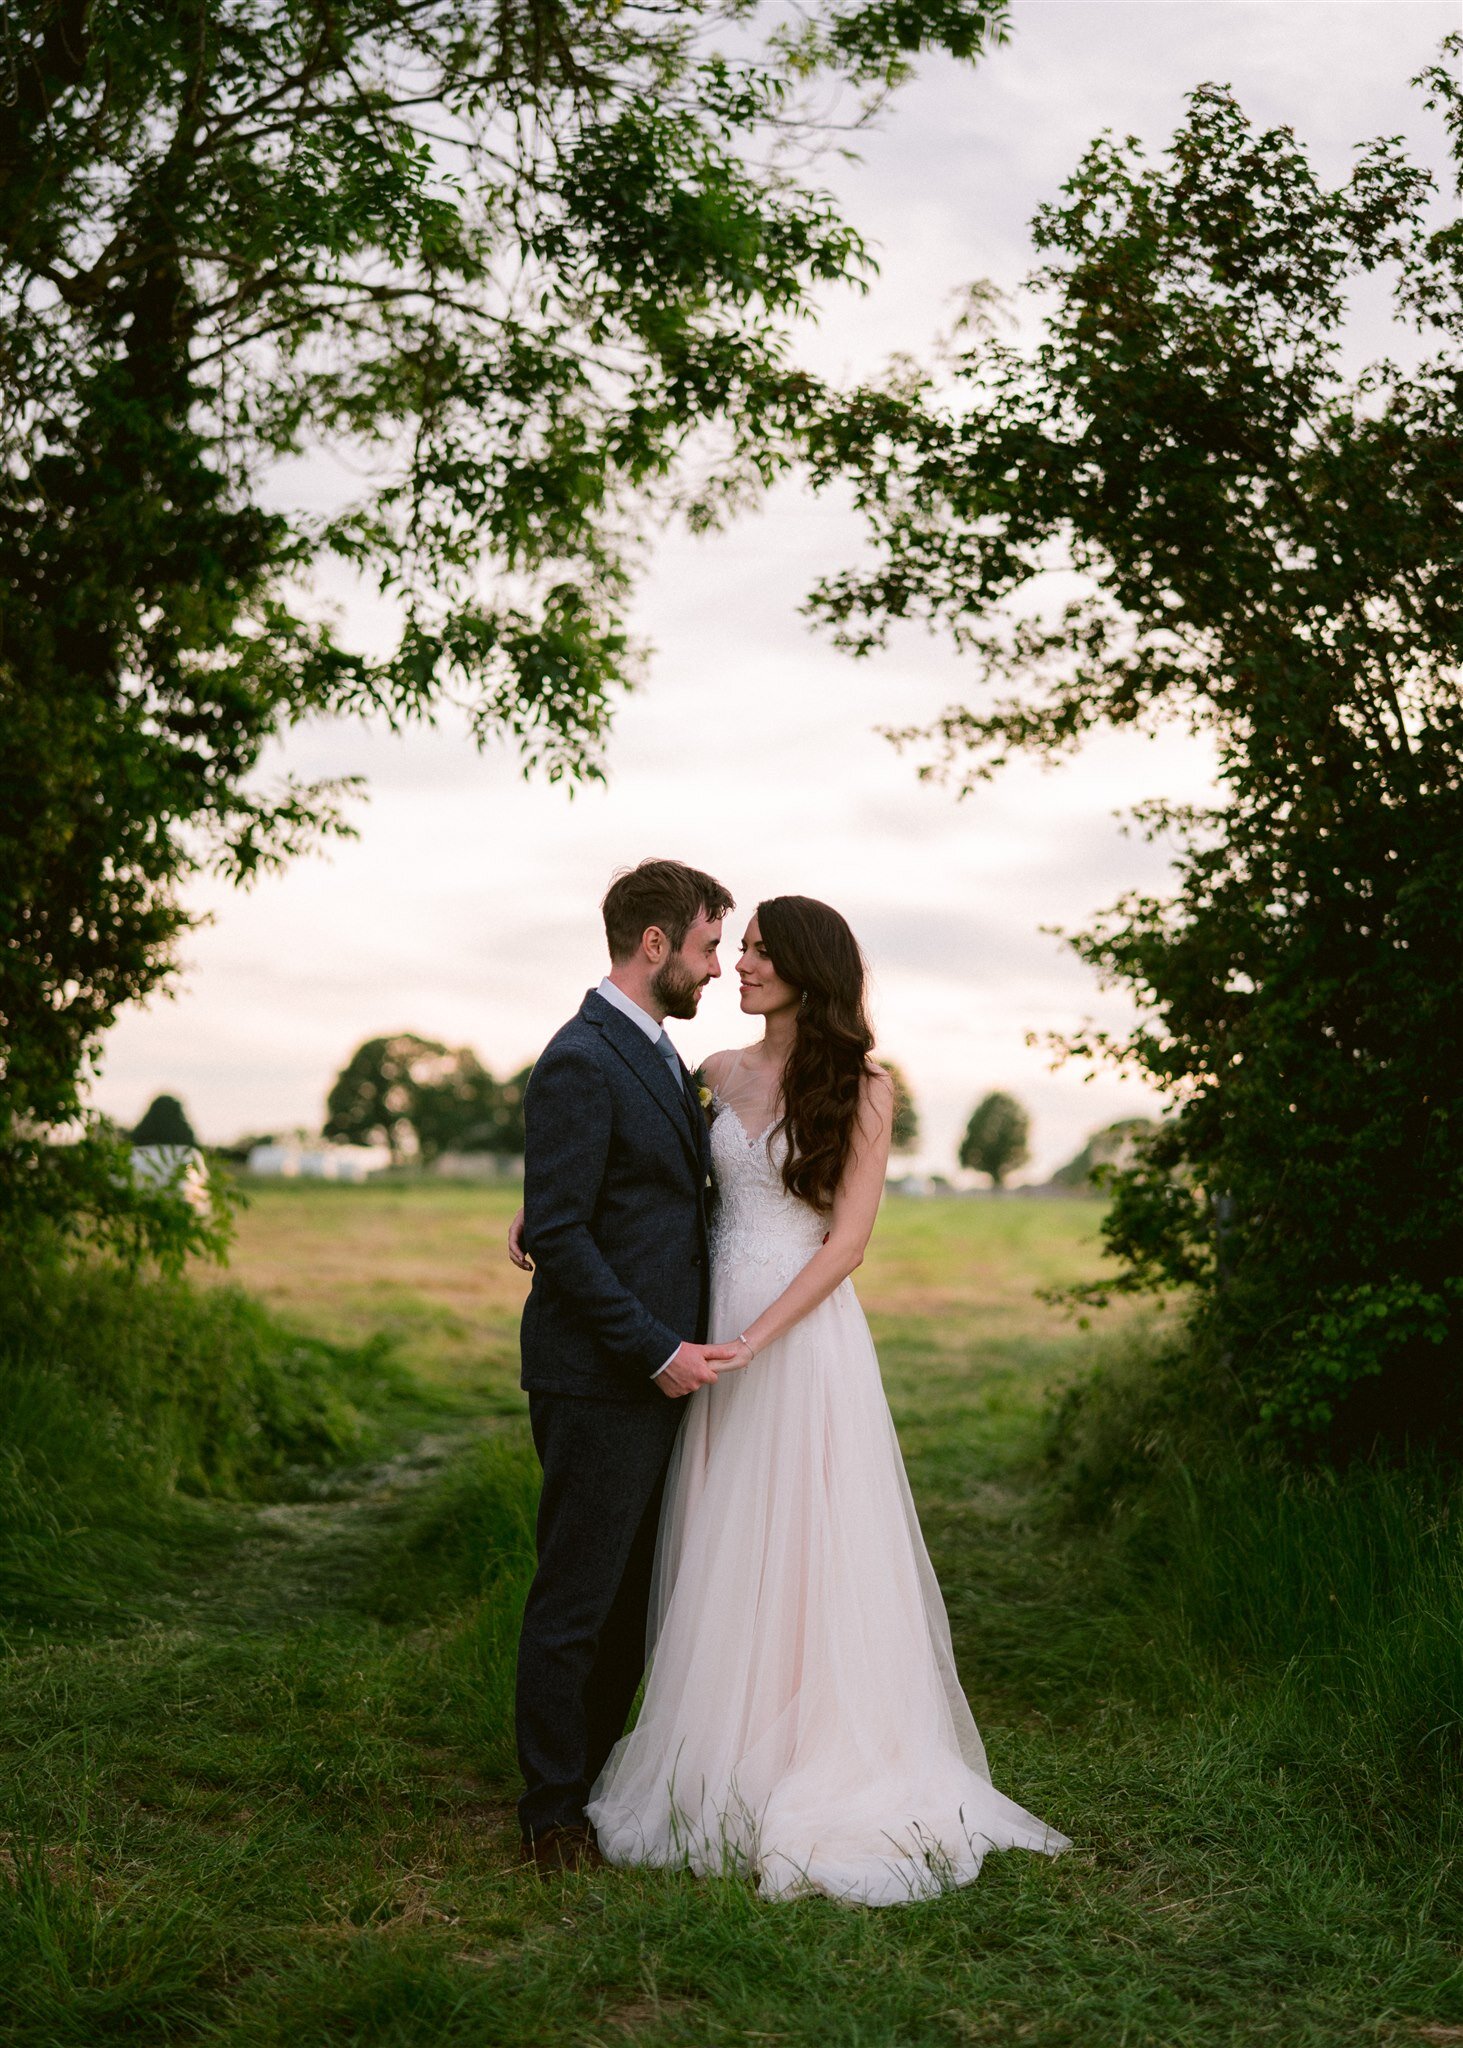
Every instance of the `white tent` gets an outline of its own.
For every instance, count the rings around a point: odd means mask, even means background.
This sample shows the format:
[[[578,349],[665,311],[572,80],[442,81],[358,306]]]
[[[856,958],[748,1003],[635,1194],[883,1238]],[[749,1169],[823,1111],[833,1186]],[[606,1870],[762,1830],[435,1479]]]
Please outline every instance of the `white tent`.
[[[249,1173],[270,1177],[311,1178],[360,1183],[391,1165],[391,1154],[386,1147],[333,1145],[323,1141],[273,1141],[254,1146],[248,1155],[247,1166]]]

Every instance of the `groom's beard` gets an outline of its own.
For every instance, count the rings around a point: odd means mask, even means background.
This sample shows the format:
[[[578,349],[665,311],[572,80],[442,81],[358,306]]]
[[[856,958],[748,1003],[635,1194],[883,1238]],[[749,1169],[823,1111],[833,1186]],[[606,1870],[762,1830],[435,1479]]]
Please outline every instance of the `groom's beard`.
[[[697,1014],[696,997],[705,980],[699,979],[673,955],[656,972],[650,984],[651,995],[666,1015],[680,1019],[693,1019]]]

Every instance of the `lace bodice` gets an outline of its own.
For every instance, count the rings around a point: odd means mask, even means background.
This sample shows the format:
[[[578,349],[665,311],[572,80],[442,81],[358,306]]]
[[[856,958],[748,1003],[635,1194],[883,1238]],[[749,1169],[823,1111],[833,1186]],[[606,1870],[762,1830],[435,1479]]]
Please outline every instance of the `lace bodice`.
[[[780,1177],[785,1141],[780,1132],[750,1137],[736,1110],[717,1093],[710,1141],[718,1196],[712,1228],[712,1268],[751,1264],[769,1269],[770,1299],[801,1269],[821,1244],[827,1228],[826,1218],[787,1192]]]

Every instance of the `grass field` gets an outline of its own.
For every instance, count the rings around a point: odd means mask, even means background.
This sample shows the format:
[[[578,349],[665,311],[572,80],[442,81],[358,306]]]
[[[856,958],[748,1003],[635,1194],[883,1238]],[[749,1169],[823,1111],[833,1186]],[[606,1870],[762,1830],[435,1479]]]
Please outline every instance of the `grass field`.
[[[533,1503],[514,1353],[521,1283],[500,1255],[511,1192],[449,1187],[274,1187],[254,1192],[229,1275],[316,1340],[365,1348],[384,1331],[414,1379],[393,1378],[368,1463],[300,1462],[259,1502],[191,1501],[153,1586],[111,1617],[14,1635],[4,1667],[0,2039],[42,2048],[109,2041],[390,2048],[788,2043],[846,2048],[1007,2043],[1098,2048],[1463,2041],[1463,1937],[1447,1694],[1459,1665],[1457,1527],[1444,1508],[1423,1528],[1400,1493],[1346,1494],[1357,1532],[1343,1572],[1336,1502],[1321,1489],[1173,1506],[1166,1546],[1059,1516],[1041,1463],[1051,1392],[1086,1369],[1096,1340],[1036,1301],[1034,1289],[1094,1271],[1098,1210],[1084,1201],[889,1202],[859,1280],[995,1780],[1076,1840],[1066,1858],[992,1857],[977,1886],[923,1906],[869,1914],[818,1901],[764,1906],[739,1883],[605,1872],[543,1885],[516,1867],[507,1679]],[[1418,1670],[1439,1696],[1390,1741]]]

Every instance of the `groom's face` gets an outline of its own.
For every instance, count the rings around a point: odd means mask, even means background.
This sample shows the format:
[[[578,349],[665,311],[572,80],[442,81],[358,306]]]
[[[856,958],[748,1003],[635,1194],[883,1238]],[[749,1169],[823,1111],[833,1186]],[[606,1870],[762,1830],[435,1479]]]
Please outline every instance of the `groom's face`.
[[[657,969],[651,984],[651,992],[667,1016],[688,1020],[696,1015],[702,990],[710,980],[719,977],[721,970],[717,954],[723,926],[720,919],[709,919],[702,913],[690,928],[681,947],[668,955]]]

